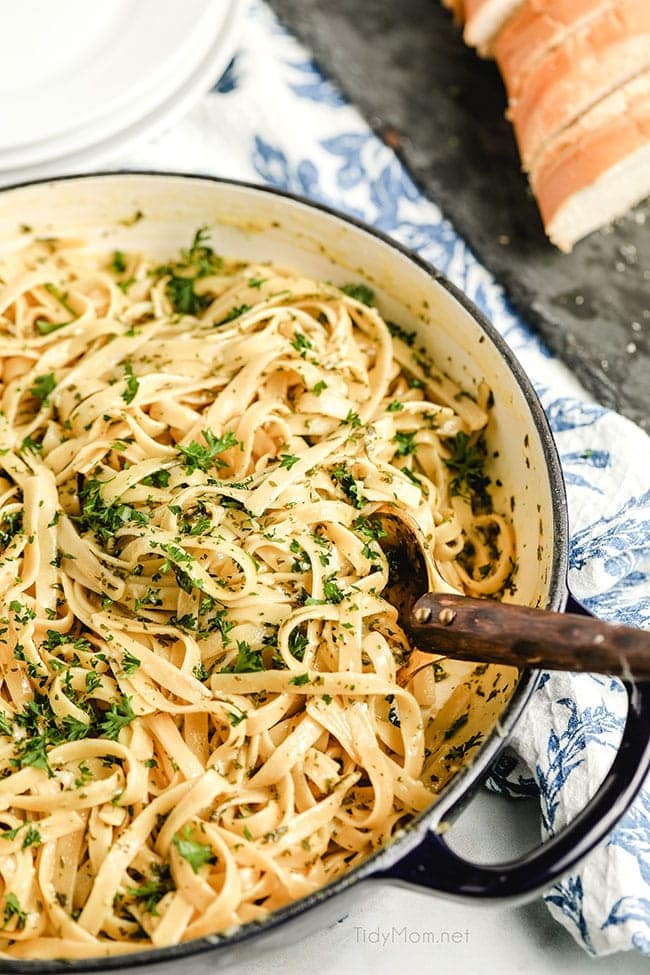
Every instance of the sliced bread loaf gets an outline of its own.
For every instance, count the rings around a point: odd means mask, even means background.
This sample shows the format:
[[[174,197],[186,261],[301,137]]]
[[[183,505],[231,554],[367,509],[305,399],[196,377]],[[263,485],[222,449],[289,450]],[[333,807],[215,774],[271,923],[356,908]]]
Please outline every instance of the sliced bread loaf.
[[[561,249],[569,252],[577,240],[620,215],[650,194],[650,70],[624,85],[594,106],[547,145],[531,174],[531,185],[536,196],[548,236]]]
[[[566,39],[558,48],[552,50],[527,76],[518,97],[511,100],[509,114],[513,122],[524,168],[530,172],[547,143],[566,127],[579,119],[582,114],[621,85],[650,66],[650,0],[629,0],[624,4],[604,11]]]

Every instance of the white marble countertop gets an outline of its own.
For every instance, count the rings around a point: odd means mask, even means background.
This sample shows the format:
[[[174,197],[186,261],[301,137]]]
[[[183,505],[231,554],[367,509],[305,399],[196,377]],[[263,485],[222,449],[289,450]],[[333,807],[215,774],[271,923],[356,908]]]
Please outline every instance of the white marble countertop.
[[[344,975],[397,975],[410,969],[444,975],[473,975],[477,973],[507,975],[640,975],[648,972],[648,960],[631,952],[598,959],[590,958],[558,924],[552,920],[541,899],[522,907],[467,906],[387,886],[360,900],[358,908],[335,926],[287,948],[255,966],[255,975],[324,975],[334,972]],[[510,800],[482,791],[463,814],[447,837],[458,852],[489,862],[507,858],[536,844],[538,834],[538,804],[525,800]],[[432,936],[445,943],[431,944]]]

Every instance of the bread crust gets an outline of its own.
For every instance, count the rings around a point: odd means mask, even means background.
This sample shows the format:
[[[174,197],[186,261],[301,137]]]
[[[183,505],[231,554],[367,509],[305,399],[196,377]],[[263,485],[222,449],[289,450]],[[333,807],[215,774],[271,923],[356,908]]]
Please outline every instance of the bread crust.
[[[509,115],[514,125],[524,169],[530,172],[546,143],[564,128],[572,124],[586,111],[621,85],[650,66],[650,0],[629,0],[625,4],[611,9],[586,24],[584,28],[569,36],[563,44],[549,53],[531,72],[524,83],[519,97],[510,101]]]
[[[509,98],[517,98],[526,79],[536,65],[554,48],[558,47],[568,36],[587,22],[613,8],[625,5],[629,0],[527,0],[513,15],[501,29],[494,43],[493,53],[499,67]]]
[[[650,72],[645,72],[599,103],[548,145],[531,176],[531,182],[547,232],[560,248],[567,251],[583,234],[579,225],[574,226],[575,234],[571,235],[566,229],[561,233],[556,228],[561,222],[562,209],[575,197],[604,178],[607,174],[650,144]],[[639,201],[650,193],[650,167],[637,173],[636,185],[627,196]],[[608,221],[618,214],[609,212],[610,194],[602,193],[601,214],[585,214],[585,220],[590,223],[600,216],[597,225]]]
[[[494,40],[503,26],[512,15],[522,4],[525,0],[464,0],[465,16],[464,40],[468,45],[476,48],[482,57],[490,57],[492,52],[492,45]]]

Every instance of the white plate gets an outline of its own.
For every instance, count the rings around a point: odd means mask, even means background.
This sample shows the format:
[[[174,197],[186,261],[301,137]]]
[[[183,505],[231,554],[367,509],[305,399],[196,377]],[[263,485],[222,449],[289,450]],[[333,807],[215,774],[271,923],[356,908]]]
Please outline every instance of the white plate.
[[[86,138],[80,146],[74,145],[74,134],[68,140],[64,137],[51,143],[47,158],[36,158],[25,165],[18,165],[0,172],[0,184],[9,184],[43,177],[84,171],[106,162],[133,143],[154,135],[160,130],[169,126],[188,111],[196,101],[218,81],[235,52],[241,8],[241,0],[218,0],[218,20],[206,34],[209,44],[201,60],[195,64],[188,77],[153,108],[124,125],[125,115],[120,115],[117,125],[107,125],[108,133],[102,132],[102,122],[92,130],[94,138],[90,141]],[[212,3],[213,12],[216,5]]]
[[[215,46],[215,39],[223,37],[226,43],[229,29],[229,9],[233,3],[220,0],[200,0],[203,10],[197,20],[198,30],[194,30],[178,46],[176,51],[167,59],[165,76],[159,77],[159,71],[152,72],[147,85],[143,79],[138,83],[128,102],[108,111],[99,111],[91,122],[69,129],[57,136],[0,152],[0,170],[17,170],[65,157],[106,140],[120,132],[129,130],[131,126],[143,119],[160,106],[165,104],[178,91],[183,90],[196,69]]]
[[[45,146],[48,140],[93,123],[96,118],[123,111],[179,69],[203,35],[205,19],[212,0],[112,0],[108,3],[95,4],[82,0],[68,0],[60,5],[47,0],[23,0],[22,4],[13,4],[3,23],[3,63],[0,75],[0,154],[29,146]]]

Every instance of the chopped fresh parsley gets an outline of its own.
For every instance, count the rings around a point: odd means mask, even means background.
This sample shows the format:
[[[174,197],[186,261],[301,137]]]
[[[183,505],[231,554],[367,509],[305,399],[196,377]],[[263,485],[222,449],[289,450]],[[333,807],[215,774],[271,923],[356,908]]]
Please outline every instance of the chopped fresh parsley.
[[[417,444],[416,446],[415,440],[416,432],[401,432],[397,431],[395,435],[394,440],[397,444],[396,456],[399,457],[410,455],[415,451]]]
[[[207,227],[201,227],[196,233],[189,249],[181,251],[180,259],[158,268],[156,272],[159,278],[167,275],[166,293],[174,310],[180,314],[197,315],[209,305],[212,299],[209,295],[198,294],[195,289],[195,283],[197,279],[219,272],[223,266],[223,261],[207,243]]]
[[[300,573],[309,572],[311,569],[311,561],[308,554],[299,543],[297,539],[293,539],[290,544],[290,551],[297,557],[292,564],[291,571]]]
[[[41,844],[42,840],[41,833],[30,824],[29,825],[22,842],[21,849],[25,850],[31,846],[36,846]]]
[[[48,697],[36,693],[33,699],[27,700],[22,711],[15,715],[13,722],[24,730],[25,736],[16,741],[12,763],[20,768],[28,766],[44,770],[51,774],[47,753],[48,749],[65,740],[58,725]]]
[[[459,760],[464,758],[470,750],[478,746],[481,742],[483,738],[483,734],[479,732],[473,735],[460,745],[454,746],[444,755],[445,759],[452,760]]]
[[[196,680],[203,682],[209,678],[210,674],[202,662],[192,668],[192,673]]]
[[[129,725],[135,718],[136,716],[131,707],[130,698],[123,696],[121,702],[112,702],[109,708],[103,715],[103,720],[99,723],[98,728],[101,737],[107,738],[111,740],[117,740],[122,729]]]
[[[4,923],[5,928],[14,917],[18,920],[16,925],[18,930],[23,930],[26,924],[27,918],[27,913],[22,910],[18,897],[12,892],[5,894]]]
[[[195,562],[194,557],[184,549],[173,542],[160,543],[160,548],[169,558],[162,563],[159,569],[159,573],[172,571],[180,588],[185,592],[189,594],[196,588],[200,586],[200,582],[191,576],[190,572]],[[191,617],[193,627],[195,617]],[[182,567],[187,565],[187,570]],[[159,598],[155,604],[159,604]]]
[[[205,865],[214,863],[216,858],[210,845],[200,843],[191,839],[191,830],[189,826],[186,826],[183,834],[175,833],[173,837],[173,842],[179,853],[191,866],[194,873],[198,874],[200,869]]]
[[[46,638],[43,645],[52,653],[56,648],[65,645],[71,645],[75,651],[88,651],[92,648],[89,641],[82,637],[76,637],[69,633],[62,633],[53,629],[46,630]]]
[[[17,836],[20,830],[24,828],[22,824],[20,826],[0,832],[0,840],[8,841],[9,842],[14,840]]]
[[[0,519],[0,547],[5,548],[14,537],[22,531],[22,527],[23,511],[5,512]]]
[[[196,271],[197,277],[204,277],[221,271],[223,267],[223,261],[207,243],[209,235],[208,227],[204,225],[196,231],[190,248],[181,250],[181,259],[179,263],[185,267],[191,268]]]
[[[215,616],[211,621],[211,628],[217,631],[221,634],[223,645],[226,646],[231,642],[229,634],[235,624],[228,619],[228,612],[225,607],[217,611]],[[209,610],[205,610],[207,613]]]
[[[36,328],[41,335],[47,335],[71,323],[71,320],[55,323],[42,318],[37,318],[34,323]]]
[[[81,788],[91,780],[93,776],[89,767],[85,761],[80,761],[78,768],[79,774],[74,783],[77,788]]]
[[[19,453],[29,452],[30,453],[39,453],[42,449],[42,444],[28,435],[23,438],[19,448]]]
[[[48,403],[50,395],[57,385],[54,373],[50,372],[36,377],[33,384],[30,388],[30,393],[42,404]]]
[[[125,256],[121,250],[114,251],[111,263],[111,268],[115,274],[120,274],[126,271],[126,261]]]
[[[372,541],[377,541],[382,538],[386,537],[387,533],[378,519],[361,517],[360,515],[352,524],[352,529],[366,539],[362,551],[365,558],[371,559],[375,554],[369,544]]]
[[[141,660],[128,651],[124,651],[122,658],[122,671],[128,676],[132,675],[141,666]]]
[[[289,684],[297,686],[303,686],[311,681],[308,673],[304,673],[289,679]]]
[[[162,600],[160,596],[160,590],[149,587],[142,598],[134,599],[134,608],[137,613],[144,605],[153,606],[158,606],[162,605]],[[167,561],[164,562],[158,573],[153,578],[158,579],[161,573],[175,568]],[[170,620],[176,625],[182,625],[182,620],[175,617]],[[137,577],[140,573],[135,570],[143,566],[135,566],[132,574]],[[109,605],[114,601],[109,600]],[[189,619],[195,620],[194,616]]]
[[[124,364],[126,387],[122,394],[122,398],[126,404],[130,404],[137,394],[139,387],[139,382],[136,376],[134,375],[132,363],[129,361]]]
[[[300,459],[298,456],[289,454],[280,454],[280,468],[285,468],[291,470],[294,465],[298,463]]]
[[[485,441],[481,436],[474,444],[466,433],[461,431],[453,437],[447,437],[445,443],[450,451],[450,457],[444,462],[454,475],[450,485],[451,493],[468,499],[481,510],[490,510],[490,500],[487,489],[491,479],[484,474],[484,468],[487,452]]]
[[[422,489],[422,483],[420,479],[414,474],[414,472],[407,467],[400,468],[400,470],[411,482]]]
[[[297,660],[302,661],[304,657],[304,652],[308,645],[309,641],[307,635],[301,632],[297,626],[290,633],[288,641],[288,647],[290,652]]]
[[[358,484],[353,475],[348,469],[345,463],[341,463],[331,474],[335,482],[341,489],[350,502],[357,508],[361,508],[366,503],[366,499],[361,493]]]
[[[401,411],[404,409],[404,405],[401,401],[397,400],[393,400],[387,407],[387,411],[391,413]]]
[[[52,283],[45,283],[44,287],[69,314],[76,318],[76,314],[73,308],[69,304],[67,300],[67,293],[63,293]]]
[[[237,673],[256,672],[265,670],[261,651],[253,650],[246,641],[237,641],[238,654],[234,664],[228,667],[222,669],[221,673]]]
[[[129,698],[123,697],[103,712],[88,702],[75,701],[85,711],[87,722],[67,715],[62,718],[54,712],[47,694],[36,693],[13,718],[13,728],[5,728],[14,741],[14,753],[10,761],[15,768],[32,767],[46,771],[48,775],[52,775],[48,757],[49,750],[64,743],[89,738],[106,738],[116,741],[120,730],[131,722],[136,716],[131,707]],[[69,680],[70,671],[67,671],[65,682],[67,694],[75,695]],[[22,735],[16,735],[16,728],[22,729]],[[32,835],[30,843],[37,843],[36,838]],[[50,630],[50,634],[62,635]],[[78,641],[71,643],[74,648]]]
[[[401,326],[392,322],[387,322],[387,326],[391,335],[392,336],[401,340],[410,347],[412,347],[415,341],[416,335],[416,331],[408,332]]]
[[[390,705],[388,715],[388,719],[391,724],[396,727],[401,727],[401,723],[397,706],[395,703],[395,697],[392,693],[386,696],[386,700]]]
[[[295,350],[299,352],[302,358],[306,358],[306,352],[314,347],[311,342],[303,333],[296,331],[292,340],[291,341],[291,345]]]
[[[96,479],[89,479],[84,482],[79,494],[81,509],[79,520],[83,528],[93,532],[101,542],[106,542],[114,537],[118,530],[130,524],[141,525],[146,525],[149,521],[147,514],[125,503],[106,505],[103,500],[102,493],[103,482]]]
[[[331,577],[324,581],[323,589],[325,599],[328,603],[339,604],[344,598],[344,594],[333,577]]]
[[[231,726],[235,727],[242,723],[247,717],[247,711],[240,714],[236,714],[232,712],[228,712],[228,716]]]
[[[444,734],[444,740],[446,741],[452,738],[469,720],[469,713],[464,713],[459,716],[446,730]]]
[[[198,510],[196,513],[190,513],[179,520],[179,526],[183,534],[188,534],[192,536],[199,536],[205,534],[210,530],[212,523],[210,516],[206,513]]]
[[[168,867],[164,866],[157,871],[157,875],[147,880],[137,887],[127,886],[126,891],[128,895],[134,898],[139,902],[139,906],[147,913],[153,916],[159,916],[157,905],[166,894],[175,890],[171,875]]]
[[[348,413],[342,423],[349,425],[353,428],[357,428],[361,426],[361,420],[358,413],[351,410],[349,410]]]
[[[218,325],[222,325],[232,321],[251,310],[251,306],[247,304],[243,304],[240,306],[233,306],[225,317],[215,324]]]
[[[87,671],[85,677],[85,686],[86,694],[90,695],[95,690],[101,685],[101,677],[96,671]]]
[[[178,313],[196,316],[208,306],[211,300],[209,296],[197,294],[194,287],[195,277],[171,274],[166,285],[166,293],[174,310]]]
[[[11,600],[8,607],[11,612],[14,613],[17,622],[24,625],[35,618],[35,612],[26,605],[17,600]]]
[[[328,388],[328,384],[323,380],[320,380],[313,386],[312,391],[316,396],[320,396],[323,391]]]
[[[151,486],[157,488],[163,488],[168,486],[170,478],[170,472],[164,469],[160,469],[143,478],[142,484],[146,486]]]
[[[350,297],[368,306],[373,304],[375,296],[373,290],[363,283],[351,283],[341,286],[340,290]]]
[[[186,446],[179,445],[177,449],[179,453],[184,458],[183,463],[188,473],[192,473],[198,469],[206,474],[214,466],[221,468],[228,466],[218,455],[240,444],[235,435],[232,431],[226,431],[221,437],[217,437],[210,429],[202,430],[205,446],[193,440]]]

